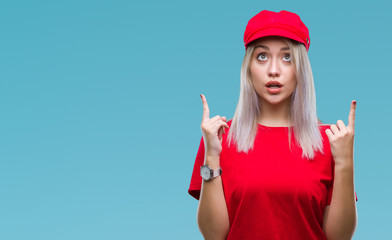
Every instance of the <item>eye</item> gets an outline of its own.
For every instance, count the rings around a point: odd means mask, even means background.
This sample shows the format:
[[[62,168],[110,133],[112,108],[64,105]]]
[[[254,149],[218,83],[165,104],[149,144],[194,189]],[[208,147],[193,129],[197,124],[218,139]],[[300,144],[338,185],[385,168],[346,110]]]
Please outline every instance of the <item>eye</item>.
[[[283,58],[284,60],[285,61],[290,62],[291,60],[291,55],[289,54],[285,54]]]
[[[266,53],[262,52],[264,53],[260,53],[257,57],[258,60],[263,61],[267,60],[267,56]]]

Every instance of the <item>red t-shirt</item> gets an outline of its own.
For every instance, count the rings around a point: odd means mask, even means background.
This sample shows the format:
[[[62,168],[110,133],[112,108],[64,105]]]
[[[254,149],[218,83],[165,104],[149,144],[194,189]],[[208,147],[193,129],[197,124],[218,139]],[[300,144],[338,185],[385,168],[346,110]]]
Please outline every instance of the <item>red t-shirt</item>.
[[[334,169],[334,163],[328,138],[324,131],[330,126],[326,125],[319,126],[323,140],[324,154],[317,152],[315,158],[310,161],[301,157],[303,151],[295,143],[294,136],[292,132],[292,152],[290,151],[288,141],[288,127],[270,127],[259,124],[253,150],[249,150],[247,154],[237,152],[233,143],[229,148],[226,141],[228,130],[223,134],[222,149],[220,157],[220,165],[222,169],[222,183],[229,216],[230,230],[227,237],[228,240],[241,239],[266,239],[270,240],[277,239],[303,240],[308,239],[326,239],[323,230],[323,215],[325,207],[331,203]],[[202,136],[198,150],[188,193],[198,200],[199,198],[202,181],[200,174],[200,168],[204,162],[204,141]],[[231,126],[231,120],[226,123]]]

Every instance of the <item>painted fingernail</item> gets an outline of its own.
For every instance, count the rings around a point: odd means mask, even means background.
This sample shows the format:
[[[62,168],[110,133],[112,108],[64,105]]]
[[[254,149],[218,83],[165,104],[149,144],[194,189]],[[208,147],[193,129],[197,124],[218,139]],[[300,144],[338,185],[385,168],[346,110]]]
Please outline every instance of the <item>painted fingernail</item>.
[[[356,105],[357,103],[355,99],[353,104]]]

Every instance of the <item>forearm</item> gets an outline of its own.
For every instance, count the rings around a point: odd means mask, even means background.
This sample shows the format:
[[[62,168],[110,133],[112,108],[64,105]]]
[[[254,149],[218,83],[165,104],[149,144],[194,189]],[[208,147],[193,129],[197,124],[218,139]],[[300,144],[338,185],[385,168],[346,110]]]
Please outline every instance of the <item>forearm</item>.
[[[199,202],[197,214],[197,220],[200,231],[206,240],[214,239],[226,239],[227,234],[229,230],[229,220],[227,208],[223,190],[221,175],[207,182],[203,180]],[[215,169],[219,168],[219,158],[212,158],[206,157],[206,162],[211,168]]]
[[[357,222],[357,216],[355,196],[354,183],[354,168],[352,164],[348,166],[335,166],[335,172],[333,189],[332,198],[330,206],[328,215],[324,224],[325,226],[325,234],[328,240],[333,240],[338,239],[340,240],[351,239],[354,234],[356,228]]]

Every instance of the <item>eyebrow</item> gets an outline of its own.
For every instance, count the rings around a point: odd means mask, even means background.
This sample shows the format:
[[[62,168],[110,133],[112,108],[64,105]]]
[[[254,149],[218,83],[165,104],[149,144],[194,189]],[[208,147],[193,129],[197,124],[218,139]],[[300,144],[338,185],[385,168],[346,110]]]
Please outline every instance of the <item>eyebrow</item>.
[[[270,50],[267,46],[263,45],[259,44],[261,45],[256,45],[255,48],[259,48],[257,47],[263,48],[267,50]],[[280,51],[289,50],[291,49],[288,47],[284,47],[280,49]]]

